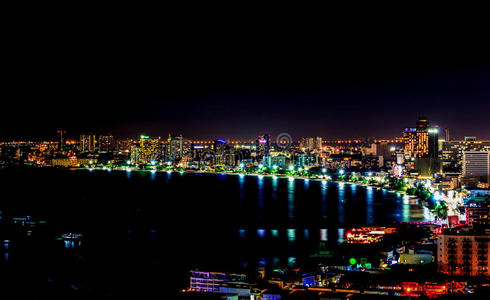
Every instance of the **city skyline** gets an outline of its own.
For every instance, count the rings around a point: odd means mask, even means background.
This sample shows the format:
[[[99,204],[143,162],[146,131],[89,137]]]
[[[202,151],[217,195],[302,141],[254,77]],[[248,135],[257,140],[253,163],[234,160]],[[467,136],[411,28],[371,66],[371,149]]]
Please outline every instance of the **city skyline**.
[[[53,132],[44,134],[43,136],[23,136],[7,137],[3,139],[0,138],[0,142],[23,141],[31,141],[35,142],[44,141],[53,141],[57,139],[57,131],[63,130],[65,139],[68,141],[80,140],[82,135],[109,136],[119,139],[137,139],[142,135],[154,137],[164,138],[170,135],[180,135],[190,140],[197,140],[210,141],[220,139],[248,142],[253,141],[261,134],[265,133],[270,134],[273,138],[285,134],[289,135],[293,141],[297,141],[305,137],[320,137],[327,141],[337,141],[359,140],[363,141],[380,140],[391,140],[403,138],[404,132],[407,128],[412,128],[415,124],[412,119],[412,124],[408,124],[405,128],[400,128],[399,133],[391,136],[384,136],[375,134],[367,136],[327,136],[320,134],[312,134],[306,133],[303,135],[292,136],[287,132],[282,132],[272,133],[266,130],[261,132],[259,131],[244,137],[214,135],[211,133],[201,136],[190,136],[181,131],[164,133],[148,134],[149,131],[135,130],[135,134],[115,134],[111,131],[93,130],[84,130],[77,132],[71,132],[64,129],[66,128],[59,128]],[[438,124],[429,119],[433,125],[439,129],[439,139],[446,139],[446,134],[450,133],[450,140],[462,140],[466,137],[475,137],[479,140],[490,140],[490,138],[469,134],[459,135],[457,129],[446,127],[442,127]],[[425,116],[418,116],[420,117],[425,118]],[[150,132],[155,133],[155,131]]]

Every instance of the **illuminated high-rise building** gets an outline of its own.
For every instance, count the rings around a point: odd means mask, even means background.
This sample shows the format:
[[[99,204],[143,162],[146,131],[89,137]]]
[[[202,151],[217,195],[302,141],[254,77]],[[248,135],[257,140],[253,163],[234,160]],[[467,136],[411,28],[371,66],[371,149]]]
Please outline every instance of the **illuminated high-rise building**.
[[[453,172],[462,173],[463,155],[463,151],[490,151],[490,141],[475,140],[477,139],[472,136],[469,140],[467,136],[465,139],[457,141],[458,140],[447,141],[443,142],[442,147],[442,160],[444,169]]]
[[[270,134],[265,134],[261,136],[259,136],[256,140],[256,156],[258,161],[262,160],[264,156],[266,156],[270,155],[270,149],[271,143],[270,138],[271,140]]]
[[[385,160],[389,160],[392,158],[391,145],[385,142],[379,142],[371,144],[371,152],[373,156],[383,156],[384,161]]]
[[[445,141],[450,141],[450,133],[449,128],[445,128]]]
[[[462,229],[449,229],[438,237],[437,241],[438,255],[437,263],[438,271],[449,275],[470,276],[479,276],[483,278],[490,276],[490,262],[489,258],[490,252],[490,230],[481,231],[472,231],[464,228]]]
[[[305,152],[321,152],[322,150],[322,138],[320,137],[312,138],[314,137],[311,137],[307,138],[301,138],[299,141],[299,145],[301,150]]]
[[[405,128],[404,133],[404,153],[407,158],[421,158],[425,157],[438,158],[438,133],[439,131],[438,126],[431,127],[426,117],[421,117],[416,123],[416,128]]]
[[[227,144],[225,140],[223,139],[216,139],[214,142],[215,163],[216,164],[224,164],[225,162],[226,150]]]
[[[173,161],[181,159],[183,155],[183,149],[184,144],[183,137],[182,135],[174,136],[173,136],[169,134],[167,141],[166,152],[166,160],[169,161]]]
[[[80,152],[95,152],[96,142],[96,136],[93,134],[83,134],[81,135],[80,136],[80,141],[79,148]]]
[[[469,179],[473,178],[484,182],[489,183],[490,173],[490,152],[486,151],[463,151],[463,176],[465,179]]]
[[[322,152],[323,142],[322,143],[322,138],[320,137],[316,137],[315,142],[315,150],[319,152]]]
[[[160,138],[150,138],[149,136],[141,135],[140,140],[140,145],[138,153],[138,158],[139,162],[144,163],[149,163],[152,161],[156,161],[160,159]]]
[[[65,146],[65,143],[64,134],[66,134],[66,131],[62,130],[58,130],[57,132],[58,136],[58,149],[59,151],[63,151]]]
[[[102,136],[102,134],[99,138],[98,147],[100,152],[110,152],[114,151],[115,146],[114,141],[114,137],[111,135],[106,135]]]

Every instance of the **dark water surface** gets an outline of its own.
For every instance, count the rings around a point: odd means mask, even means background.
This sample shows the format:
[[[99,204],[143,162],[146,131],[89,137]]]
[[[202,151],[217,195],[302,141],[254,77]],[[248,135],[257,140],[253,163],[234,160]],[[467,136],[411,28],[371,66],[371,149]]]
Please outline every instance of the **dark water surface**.
[[[47,288],[49,292],[63,290],[74,293],[87,288],[102,294],[135,293],[171,293],[187,287],[188,269],[249,271],[260,265],[283,266],[299,264],[304,257],[316,251],[320,241],[334,246],[343,240],[344,229],[357,225],[375,224],[381,225],[399,221],[422,221],[428,218],[427,210],[398,194],[372,188],[339,183],[297,179],[212,174],[122,171],[41,169],[6,169],[0,169],[1,241],[10,240],[9,245],[2,248],[0,263],[2,275],[12,282],[23,281],[40,290]],[[9,218],[26,215],[45,222],[30,229],[7,222]],[[79,232],[85,235],[80,245],[67,243],[56,239],[64,232]]]

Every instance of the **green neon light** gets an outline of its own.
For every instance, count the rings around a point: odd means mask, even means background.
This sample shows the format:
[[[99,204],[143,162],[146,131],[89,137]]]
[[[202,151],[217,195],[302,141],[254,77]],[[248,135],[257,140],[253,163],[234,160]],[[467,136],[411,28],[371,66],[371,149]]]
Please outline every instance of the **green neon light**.
[[[353,265],[357,263],[355,262],[357,262],[355,258],[350,258],[349,261],[350,264]]]

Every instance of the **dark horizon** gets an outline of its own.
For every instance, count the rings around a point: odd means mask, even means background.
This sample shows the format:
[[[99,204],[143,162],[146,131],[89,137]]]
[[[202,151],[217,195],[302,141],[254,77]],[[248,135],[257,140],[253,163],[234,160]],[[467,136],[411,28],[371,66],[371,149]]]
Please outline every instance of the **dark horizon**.
[[[84,132],[110,133],[116,136],[136,136],[142,133],[155,136],[177,133],[196,138],[225,138],[250,139],[266,132],[275,135],[285,132],[297,139],[303,136],[319,136],[329,139],[361,138],[366,137],[389,138],[401,136],[404,128],[413,126],[419,116],[427,116],[431,124],[450,129],[452,137],[474,136],[490,140],[490,59],[482,38],[474,28],[453,27],[441,28],[422,23],[418,26],[394,24],[381,30],[368,25],[355,23],[339,29],[273,28],[272,24],[226,23],[230,26],[215,26],[195,21],[169,29],[162,25],[149,32],[111,31],[110,39],[104,30],[107,24],[93,24],[89,26],[67,23],[65,27],[48,25],[35,27],[28,23],[7,37],[6,49],[4,102],[0,122],[0,141],[23,138],[54,139],[58,128],[66,129],[68,136],[75,137]]]

